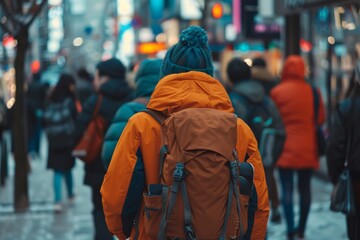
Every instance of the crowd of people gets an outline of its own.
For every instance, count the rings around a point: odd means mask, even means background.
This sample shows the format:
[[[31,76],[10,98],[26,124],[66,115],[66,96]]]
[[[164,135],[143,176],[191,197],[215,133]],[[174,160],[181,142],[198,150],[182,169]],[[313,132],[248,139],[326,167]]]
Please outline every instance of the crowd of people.
[[[320,91],[307,82],[305,63],[301,56],[291,55],[286,58],[280,78],[276,78],[267,70],[266,61],[260,57],[252,60],[252,67],[240,58],[233,58],[226,67],[229,87],[213,77],[213,64],[205,30],[192,25],[179,35],[179,42],[169,49],[163,59],[145,59],[139,64],[134,78],[135,90],[126,79],[127,69],[121,61],[114,58],[98,63],[93,77],[83,69],[78,74],[86,88],[77,86],[77,82],[70,74],[62,73],[54,89],[49,90],[49,86],[39,84],[38,76],[34,77],[29,89],[29,141],[29,152],[34,159],[39,152],[39,128],[42,123],[49,141],[48,167],[54,171],[54,210],[62,212],[61,180],[65,179],[69,202],[74,200],[72,169],[75,161],[74,149],[89,131],[89,127],[97,116],[101,116],[103,123],[103,146],[91,162],[86,162],[84,183],[91,188],[95,234],[94,239],[99,240],[113,239],[113,234],[119,239],[148,239],[169,237],[173,239],[265,239],[268,219],[276,224],[285,221],[288,239],[305,239],[306,225],[311,203],[311,179],[315,170],[319,168],[319,154],[316,135],[316,126],[325,123],[325,111]],[[334,119],[326,152],[330,179],[335,184],[343,168],[346,156],[348,156],[358,215],[347,217],[349,239],[360,239],[360,202],[359,155],[360,133],[356,127],[360,112],[360,63],[355,69],[349,94],[330,118]],[[247,227],[242,226],[244,217],[240,212],[243,202],[235,200],[241,195],[231,181],[233,175],[242,168],[228,168],[229,176],[223,177],[215,173],[222,157],[235,162],[248,162],[254,169],[252,187],[246,207]],[[296,223],[294,214],[294,185],[296,181],[300,198],[300,217]],[[280,194],[275,176],[275,169],[279,172]],[[199,219],[208,208],[207,219]],[[212,230],[207,226],[198,222],[212,223]],[[215,181],[204,177],[210,172]],[[202,175],[209,183],[200,183]],[[199,194],[191,192],[200,187]],[[177,197],[177,187],[182,196]],[[222,131],[227,138],[222,140]],[[214,204],[218,210],[211,210]],[[32,95],[32,91],[42,93]]]

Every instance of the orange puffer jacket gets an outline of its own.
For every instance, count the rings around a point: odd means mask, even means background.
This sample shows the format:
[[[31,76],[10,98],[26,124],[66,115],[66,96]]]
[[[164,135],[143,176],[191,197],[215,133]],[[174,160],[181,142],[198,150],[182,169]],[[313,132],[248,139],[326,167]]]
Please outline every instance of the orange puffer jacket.
[[[142,194],[148,184],[159,184],[159,151],[161,146],[160,133],[160,124],[149,115],[145,113],[138,113],[130,118],[117,144],[108,170],[103,182],[101,190],[104,212],[109,230],[121,240],[125,239],[131,234],[130,239],[134,239],[135,230],[133,229],[134,213],[141,204],[141,209],[139,221],[139,234],[138,239],[145,240],[149,239],[145,234],[143,223],[144,212]],[[204,73],[192,71],[191,72],[168,75],[159,82],[154,91],[147,108],[163,112],[165,114],[170,114],[186,108],[212,108],[231,113],[234,111],[227,93],[219,81]],[[242,120],[238,119],[237,136],[237,151],[240,159],[245,159],[245,154],[249,156],[248,162],[252,163],[255,169],[254,182],[258,198],[257,206],[251,239],[265,239],[269,210],[267,187],[263,167],[256,140],[248,126]],[[141,151],[142,161],[137,159]],[[135,194],[136,190],[140,190],[140,194]],[[141,173],[146,176],[141,180]],[[141,181],[145,182],[142,186]]]
[[[278,167],[290,169],[307,169],[305,168],[316,169],[319,167],[315,129],[314,104],[314,100],[312,87],[305,80],[305,65],[303,59],[299,56],[292,55],[288,57],[285,63],[282,75],[281,83],[271,90],[271,96],[278,108],[284,123],[286,131],[286,140],[283,151],[277,163]],[[319,103],[318,124],[322,124],[325,120],[324,113],[324,108],[322,100]],[[318,91],[320,98],[322,97],[319,91]]]

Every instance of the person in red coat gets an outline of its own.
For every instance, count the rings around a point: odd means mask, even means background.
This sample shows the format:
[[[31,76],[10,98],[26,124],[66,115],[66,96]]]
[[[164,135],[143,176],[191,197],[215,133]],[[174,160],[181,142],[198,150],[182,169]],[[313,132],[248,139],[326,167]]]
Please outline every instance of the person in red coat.
[[[273,88],[270,94],[279,110],[285,126],[287,136],[282,153],[277,163],[279,170],[280,180],[282,187],[282,202],[286,218],[288,238],[290,240],[296,237],[303,240],[308,214],[310,209],[311,199],[310,182],[313,171],[319,167],[318,153],[315,130],[315,120],[314,99],[312,86],[305,81],[305,62],[300,56],[292,55],[286,59],[283,70],[280,84]],[[299,223],[295,227],[294,218],[294,205],[293,200],[294,178],[295,172],[298,177],[298,186],[300,197],[300,214]],[[324,108],[320,93],[317,89],[320,98],[317,124],[322,124],[325,120]]]

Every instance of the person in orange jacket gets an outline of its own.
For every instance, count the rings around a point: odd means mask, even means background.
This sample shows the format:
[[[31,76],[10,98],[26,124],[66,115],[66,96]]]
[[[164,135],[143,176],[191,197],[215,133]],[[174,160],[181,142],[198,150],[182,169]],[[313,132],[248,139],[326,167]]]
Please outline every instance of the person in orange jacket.
[[[283,151],[277,163],[279,168],[280,180],[282,187],[282,204],[284,209],[287,226],[288,239],[294,239],[297,234],[298,239],[303,239],[308,215],[310,209],[311,199],[310,183],[313,170],[319,168],[318,154],[315,130],[315,126],[324,123],[325,119],[323,101],[322,103],[320,92],[316,90],[320,99],[318,117],[315,121],[315,116],[313,87],[305,81],[305,62],[300,56],[292,55],[286,59],[282,74],[281,83],[272,89],[271,96],[278,108],[284,123],[287,135]],[[299,224],[295,228],[294,219],[293,199],[294,177],[295,172],[298,176],[298,187],[300,195],[300,213]]]
[[[131,116],[117,144],[110,164],[102,185],[101,192],[108,229],[121,240],[128,238],[145,240],[150,238],[146,235],[144,227],[144,204],[142,195],[146,190],[146,185],[159,183],[159,152],[161,145],[160,125],[153,117],[146,113],[141,112]],[[234,111],[226,91],[219,81],[212,77],[213,69],[210,50],[208,44],[206,32],[201,27],[191,26],[179,35],[179,42],[167,51],[161,69],[161,78],[154,91],[146,108],[162,112],[165,116],[189,108],[211,108],[226,112],[233,113]],[[242,120],[237,119],[237,142],[236,149],[239,155],[239,159],[244,159],[248,155],[248,160],[254,167],[254,182],[255,190],[254,219],[249,226],[251,238],[256,240],[265,239],[269,212],[269,204],[267,188],[261,157],[258,150],[256,140],[250,129]],[[185,40],[184,35],[192,35],[191,42]],[[138,213],[138,224],[133,225]]]

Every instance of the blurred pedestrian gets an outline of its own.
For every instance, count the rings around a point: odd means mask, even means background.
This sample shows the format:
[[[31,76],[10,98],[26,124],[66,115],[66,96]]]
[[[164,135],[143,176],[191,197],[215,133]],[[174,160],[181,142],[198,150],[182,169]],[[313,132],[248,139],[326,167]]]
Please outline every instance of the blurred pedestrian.
[[[94,86],[96,93],[92,94],[85,102],[81,113],[78,117],[76,123],[76,127],[74,135],[75,143],[79,142],[93,117],[93,114],[99,101],[100,106],[97,114],[98,114],[104,118],[106,122],[106,131],[120,105],[131,100],[132,92],[125,80],[125,67],[121,61],[115,58],[111,58],[111,59],[97,63],[94,81]],[[95,231],[95,240],[102,240],[113,239],[113,238],[106,226],[101,199],[100,188],[106,171],[99,153],[99,155],[94,162],[85,164],[85,174],[84,183],[90,187],[92,192],[93,216]]]
[[[239,119],[233,118],[233,108],[227,93],[219,81],[213,78],[213,65],[206,32],[198,26],[190,26],[181,33],[178,43],[171,47],[166,54],[161,67],[160,80],[151,96],[147,109],[151,110],[154,116],[144,112],[137,113],[130,118],[117,144],[102,186],[101,191],[107,223],[109,230],[122,240],[127,238],[134,239],[157,239],[152,235],[165,234],[168,239],[216,239],[222,235],[240,236],[244,226],[248,231],[246,236],[253,239],[265,239],[269,208],[265,176],[255,138],[249,128]],[[171,116],[179,116],[179,125],[194,129],[196,125],[200,132],[191,136],[185,136],[179,127],[177,132],[172,128],[166,133],[187,140],[179,151],[183,151],[187,162],[193,162],[196,167],[198,161],[192,160],[198,157],[204,159],[198,166],[199,175],[194,172],[186,172],[186,184],[202,177],[209,181],[197,182],[187,189],[192,190],[198,186],[203,192],[195,196],[188,192],[189,199],[195,211],[183,210],[176,207],[167,225],[166,232],[159,229],[162,204],[161,195],[168,196],[159,183],[164,177],[174,176],[174,181],[181,181],[181,192],[186,189],[181,178],[176,178],[181,171],[181,163],[182,159],[178,159],[177,167],[165,165],[171,161],[166,157],[162,166],[159,161],[164,160],[158,152],[172,156],[169,151],[175,150],[162,144],[160,116],[166,117]],[[226,207],[226,200],[231,194],[230,187],[211,189],[211,187],[229,185],[229,177],[222,178],[215,174],[208,178],[203,175],[214,173],[214,167],[224,167],[224,163],[218,165],[210,157],[205,160],[199,149],[206,152],[210,156],[217,155],[219,159],[223,159],[218,152],[223,150],[213,138],[220,139],[212,131],[208,131],[212,126],[222,137],[220,142],[229,140],[231,146],[225,155],[229,155],[227,159],[234,158],[233,153],[238,152],[242,161],[248,153],[247,161],[254,166],[255,185],[249,210],[248,225],[238,225],[240,221],[239,212],[230,206]],[[231,213],[231,226],[220,234],[221,219],[214,217],[216,212],[225,217],[225,212]],[[200,227],[196,229],[192,227],[191,221],[184,226],[184,216],[178,212],[185,212],[185,222],[189,219],[193,213],[201,216],[196,220]],[[206,117],[204,111],[218,114],[218,118]],[[190,120],[195,124],[185,120],[194,115],[198,118],[198,122]],[[178,196],[177,201],[185,202],[185,193],[182,198]],[[175,144],[172,138],[164,140],[171,144]],[[171,194],[170,205],[176,195]],[[240,210],[239,197],[233,201],[237,202]],[[145,199],[149,199],[145,209],[144,204]],[[189,113],[187,117],[176,115]],[[202,237],[210,232],[214,235]],[[218,211],[211,211],[219,205]],[[171,191],[176,192],[175,187],[171,187]],[[173,145],[177,150],[180,145]],[[207,219],[203,218],[206,213]]]
[[[77,85],[76,92],[81,104],[85,104],[83,103],[95,92],[92,81],[93,81],[93,76],[84,68],[80,68],[77,72],[78,79],[77,82],[76,87]]]
[[[44,108],[44,104],[47,96],[47,92],[49,87],[48,84],[41,82],[41,74],[42,73],[38,72],[33,75],[33,77],[28,87],[27,96],[27,112],[28,134],[28,152],[32,160],[33,159],[39,158],[40,147],[42,124],[42,113]]]
[[[314,169],[319,168],[319,163],[315,129],[316,123],[321,124],[325,121],[324,108],[320,93],[317,89],[319,97],[320,95],[318,119],[315,120],[314,98],[313,93],[312,86],[305,81],[305,62],[300,56],[292,55],[286,59],[282,74],[281,83],[272,89],[271,96],[279,110],[285,126],[286,132],[286,139],[284,149],[277,163],[279,171],[282,193],[281,197],[286,219],[288,239],[294,239],[296,235],[300,239],[304,239],[304,234],[306,229],[306,225],[311,203],[311,195],[310,184]],[[293,198],[294,184],[294,176],[296,172],[298,179],[298,188],[300,196],[300,216],[298,224],[295,227],[294,218],[294,202]]]
[[[255,80],[260,83],[263,87],[266,95],[269,96],[271,89],[278,84],[278,81],[272,73],[267,69],[267,65],[265,60],[261,57],[258,57],[253,59],[252,63],[251,70],[252,79]]]
[[[69,202],[74,202],[74,188],[72,172],[72,168],[74,167],[75,161],[71,154],[73,145],[72,140],[72,134],[75,129],[75,121],[77,114],[75,90],[75,80],[70,74],[63,73],[51,94],[45,108],[43,116],[44,119],[45,129],[48,139],[48,160],[47,167],[54,170],[54,177],[53,184],[55,196],[55,201],[54,210],[61,213],[62,209],[61,201],[62,199],[62,179],[65,179]]]
[[[273,101],[268,97],[264,91],[264,89],[260,83],[252,79],[251,69],[246,62],[238,58],[234,58],[229,63],[227,67],[227,74],[230,81],[233,85],[233,88],[229,95],[235,110],[235,113],[248,124],[257,139],[261,154],[265,171],[269,191],[269,198],[271,202],[271,221],[275,223],[281,223],[281,215],[279,209],[279,201],[277,184],[274,175],[275,165],[282,151],[285,137],[285,129],[279,112]],[[266,149],[269,154],[264,153]],[[272,132],[270,133],[270,128]],[[272,135],[267,135],[268,133]]]
[[[145,110],[148,103],[151,95],[154,89],[160,78],[160,68],[163,60],[157,59],[146,59],[141,62],[136,74],[135,79],[135,99],[128,103],[123,104],[116,113],[114,118],[105,136],[105,139],[102,150],[102,159],[104,163],[106,170],[110,163],[113,152],[120,136],[129,118],[136,113]]]
[[[335,184],[344,168],[344,163],[347,158],[348,163],[355,201],[355,216],[347,216],[347,232],[350,240],[360,240],[360,129],[358,125],[360,121],[360,59],[356,64],[355,69],[346,99],[340,102],[333,114],[332,123],[326,156],[329,176],[332,183]]]

